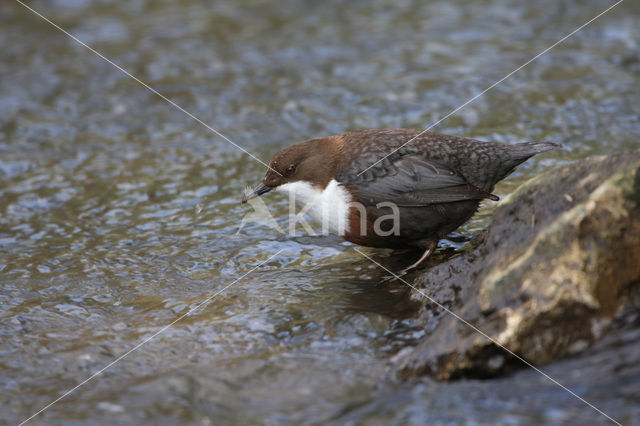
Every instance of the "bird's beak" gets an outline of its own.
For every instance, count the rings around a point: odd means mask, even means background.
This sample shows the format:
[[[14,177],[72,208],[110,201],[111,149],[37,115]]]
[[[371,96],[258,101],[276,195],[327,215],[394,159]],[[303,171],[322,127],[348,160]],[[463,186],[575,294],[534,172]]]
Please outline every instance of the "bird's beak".
[[[242,203],[246,203],[248,201],[252,199],[268,192],[272,190],[274,188],[264,185],[263,183],[259,183],[251,190],[246,191],[242,199]]]

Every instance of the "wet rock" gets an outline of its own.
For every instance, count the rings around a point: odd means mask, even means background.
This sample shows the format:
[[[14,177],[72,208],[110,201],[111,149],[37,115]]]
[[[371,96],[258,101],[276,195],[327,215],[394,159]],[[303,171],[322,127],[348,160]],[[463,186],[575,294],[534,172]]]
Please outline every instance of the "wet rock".
[[[617,332],[612,320],[635,310],[629,305],[637,305],[640,280],[640,150],[605,156],[598,156],[556,168],[531,180],[501,202],[496,210],[486,238],[475,250],[429,269],[416,280],[413,296],[425,302],[422,313],[428,332],[424,340],[411,351],[395,358],[394,373],[401,377],[429,374],[438,379],[447,380],[459,377],[491,377],[526,365],[515,354],[536,365],[585,351],[604,335]],[[470,324],[465,324],[433,302],[445,306]],[[502,350],[498,344],[508,348],[512,353]]]

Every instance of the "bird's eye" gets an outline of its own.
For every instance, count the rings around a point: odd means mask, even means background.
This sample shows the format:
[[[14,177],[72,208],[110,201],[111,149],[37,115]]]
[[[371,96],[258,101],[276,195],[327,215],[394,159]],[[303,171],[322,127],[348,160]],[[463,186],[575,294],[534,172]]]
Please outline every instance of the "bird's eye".
[[[294,173],[296,169],[295,165],[290,165],[292,166],[287,167],[286,172],[287,176],[290,176]]]

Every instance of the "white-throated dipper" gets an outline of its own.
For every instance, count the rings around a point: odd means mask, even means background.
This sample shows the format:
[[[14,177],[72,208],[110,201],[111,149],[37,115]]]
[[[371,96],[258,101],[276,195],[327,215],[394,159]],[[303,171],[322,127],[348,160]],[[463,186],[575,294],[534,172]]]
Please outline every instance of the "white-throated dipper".
[[[491,193],[495,184],[512,172],[515,167],[532,156],[562,146],[551,142],[525,142],[511,145],[478,141],[471,139],[409,129],[382,129],[359,131],[305,141],[285,148],[274,156],[263,180],[244,196],[242,203],[275,189],[292,193],[311,217],[319,221],[330,231],[342,236],[348,241],[365,246],[392,248],[420,247],[426,251],[419,260],[401,272],[401,274],[417,266],[433,253],[439,240],[467,221],[476,211],[482,199],[499,200]]]

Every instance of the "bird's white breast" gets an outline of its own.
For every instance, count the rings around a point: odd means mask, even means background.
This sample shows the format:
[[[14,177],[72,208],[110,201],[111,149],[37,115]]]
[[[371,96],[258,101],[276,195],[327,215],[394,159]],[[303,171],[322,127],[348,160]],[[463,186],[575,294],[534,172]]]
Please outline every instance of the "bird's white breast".
[[[349,204],[351,201],[351,197],[348,191],[336,181],[332,179],[326,188],[322,189],[315,187],[308,182],[304,181],[297,181],[281,185],[277,189],[289,194],[290,202],[298,204],[301,208],[297,213],[307,214],[315,221],[322,225],[323,232],[329,232],[343,236],[348,229],[349,224],[348,222]],[[291,212],[292,206],[289,207]]]

